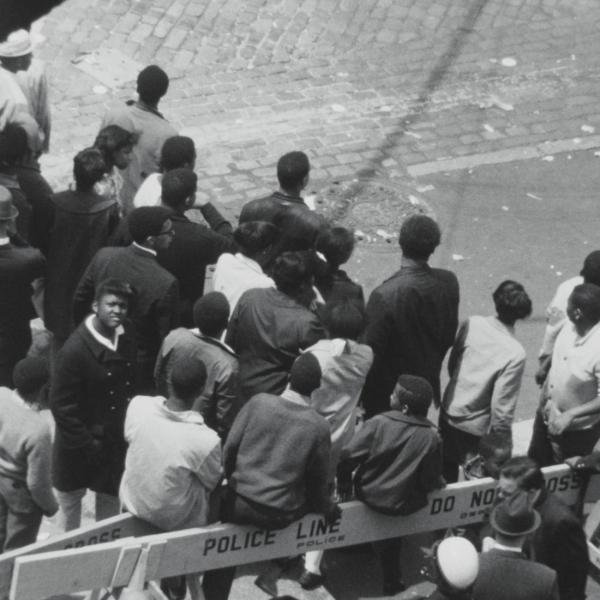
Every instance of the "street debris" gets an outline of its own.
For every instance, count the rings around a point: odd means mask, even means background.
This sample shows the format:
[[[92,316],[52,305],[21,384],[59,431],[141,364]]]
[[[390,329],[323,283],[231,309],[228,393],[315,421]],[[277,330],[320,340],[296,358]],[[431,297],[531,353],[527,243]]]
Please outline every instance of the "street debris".
[[[426,184],[428,185],[417,186],[417,188],[416,188],[419,193],[422,193],[434,190],[435,188],[436,187],[430,184]]]
[[[533,199],[542,201],[544,199],[534,194],[530,193],[526,193],[526,196]]]
[[[95,94],[102,95],[107,93],[109,91],[108,90],[105,86],[101,85],[97,85],[92,88],[92,89]]]
[[[452,259],[455,261],[463,261],[465,257],[463,255],[459,254],[452,254]]]
[[[594,156],[599,157],[600,157],[600,151],[595,151],[594,154]]]
[[[552,155],[546,155],[548,156],[544,156],[541,160],[548,162],[553,162],[555,159],[556,158]]]
[[[405,135],[418,139],[422,139],[422,136],[417,133],[410,131],[405,131]]]
[[[376,234],[388,241],[395,239],[396,235],[395,234],[391,234],[386,231],[382,229],[378,229],[377,231],[376,229]]]
[[[509,207],[504,205],[500,208],[504,211],[509,211]]]
[[[494,127],[489,124],[485,123],[483,126],[483,127],[486,131],[491,133],[495,132],[495,131]]]
[[[588,125],[582,125],[581,127],[581,131],[592,134],[595,133],[595,127]]]
[[[343,105],[337,104],[333,104],[332,103],[331,108],[334,112],[345,112],[348,110]]]
[[[506,57],[501,60],[501,62],[502,66],[509,67],[513,67],[517,65],[517,60],[511,57]]]
[[[506,111],[510,111],[514,110],[514,106],[510,103],[502,100],[496,95],[490,95],[488,99],[479,102],[479,107],[482,109],[494,107],[500,108],[502,110]]]
[[[420,200],[415,196],[413,195],[409,195],[409,200],[412,205],[417,205],[421,204]]]

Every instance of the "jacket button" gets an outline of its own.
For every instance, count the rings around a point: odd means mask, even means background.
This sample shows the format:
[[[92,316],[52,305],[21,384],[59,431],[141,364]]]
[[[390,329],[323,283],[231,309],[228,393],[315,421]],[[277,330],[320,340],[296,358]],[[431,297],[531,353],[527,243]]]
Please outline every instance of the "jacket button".
[[[109,394],[112,396],[112,394],[113,396],[115,392],[113,391],[115,390],[110,390]]]
[[[115,406],[111,406],[110,409],[111,411],[115,411],[116,409],[116,407]]]

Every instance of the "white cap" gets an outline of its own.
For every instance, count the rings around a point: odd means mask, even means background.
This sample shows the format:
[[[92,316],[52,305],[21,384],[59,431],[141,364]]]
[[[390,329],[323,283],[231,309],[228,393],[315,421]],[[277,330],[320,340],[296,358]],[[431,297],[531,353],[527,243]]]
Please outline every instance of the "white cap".
[[[0,44],[0,57],[9,58],[14,58],[24,56],[32,53],[33,50],[30,35],[26,30],[20,29],[9,34],[5,41]]]
[[[461,537],[448,537],[441,542],[437,549],[437,563],[439,570],[447,582],[455,589],[462,590],[469,588],[474,582],[477,576],[479,568],[479,556],[473,544],[466,539]]]

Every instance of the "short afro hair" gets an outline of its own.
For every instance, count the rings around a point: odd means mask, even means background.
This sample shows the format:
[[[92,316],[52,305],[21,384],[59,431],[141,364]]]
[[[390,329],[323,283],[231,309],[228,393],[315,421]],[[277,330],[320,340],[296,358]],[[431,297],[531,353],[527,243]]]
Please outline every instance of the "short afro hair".
[[[195,303],[193,309],[193,321],[203,335],[214,337],[221,334],[227,326],[230,314],[230,308],[229,303],[225,295],[220,292],[212,291],[199,298]]]
[[[273,268],[272,277],[278,290],[286,294],[293,296],[307,285],[311,285],[314,271],[314,260],[309,252],[297,251],[299,252],[285,252],[276,258]]]
[[[357,340],[362,333],[366,323],[365,311],[357,303],[347,299],[330,304],[326,304],[324,312],[323,320],[329,334],[329,338],[340,338],[344,339]]]
[[[509,459],[503,466],[499,475],[504,478],[517,481],[518,488],[525,491],[542,489],[545,486],[544,477],[540,467],[536,461],[526,456],[517,456]]]
[[[115,278],[108,278],[101,281],[95,289],[94,299],[97,303],[102,297],[109,295],[113,295],[128,301],[128,308],[131,312],[136,296],[135,290],[128,282]]]
[[[277,164],[277,176],[280,186],[284,190],[294,190],[301,186],[304,180],[310,171],[310,163],[307,155],[301,151],[293,151],[281,156]]]
[[[163,172],[169,171],[173,169],[185,167],[191,167],[196,158],[196,152],[193,140],[189,137],[176,135],[169,138],[164,142],[161,150],[160,167]]]
[[[187,199],[195,193],[197,189],[197,176],[195,172],[188,168],[177,168],[166,172],[162,177],[161,190],[161,202],[172,208],[179,208],[185,205]]]
[[[439,227],[435,220],[428,216],[419,214],[408,217],[402,224],[399,236],[399,243],[403,253],[408,258],[419,260],[427,260],[441,242],[441,232]]]
[[[350,258],[354,249],[355,241],[354,233],[349,229],[342,227],[324,228],[318,235],[315,241],[315,250],[323,255],[325,259],[332,269],[338,269],[340,265],[346,263]]]
[[[144,242],[149,236],[156,236],[160,234],[164,224],[171,216],[172,212],[168,208],[157,206],[150,207],[141,207],[134,210],[129,214],[127,220],[129,232],[134,242],[139,244]]]
[[[306,396],[310,396],[312,392],[320,387],[321,383],[322,371],[318,359],[310,352],[306,352],[298,357],[293,364],[290,373],[290,388],[294,391]]]
[[[275,243],[278,237],[279,229],[272,224],[264,221],[248,221],[240,224],[233,234],[234,240],[240,249],[241,253],[249,257],[254,256]]]
[[[187,355],[174,362],[170,375],[170,384],[172,391],[176,397],[191,403],[194,400],[201,394],[206,384],[207,378],[207,370],[205,364],[197,356],[191,355]]]
[[[600,250],[595,250],[587,255],[584,261],[583,267],[580,274],[584,278],[584,282],[593,284],[600,285]]]
[[[585,283],[579,285],[574,288],[569,298],[569,301],[573,308],[580,309],[585,318],[594,323],[600,322],[600,286],[589,283]]]
[[[138,74],[137,81],[137,91],[141,100],[149,104],[156,104],[167,92],[169,85],[169,78],[165,71],[156,65],[151,65],[146,67]]]
[[[103,154],[98,148],[90,147],[81,151],[74,157],[73,166],[73,173],[77,190],[82,191],[90,191],[96,183],[102,179],[107,170],[107,166]]]

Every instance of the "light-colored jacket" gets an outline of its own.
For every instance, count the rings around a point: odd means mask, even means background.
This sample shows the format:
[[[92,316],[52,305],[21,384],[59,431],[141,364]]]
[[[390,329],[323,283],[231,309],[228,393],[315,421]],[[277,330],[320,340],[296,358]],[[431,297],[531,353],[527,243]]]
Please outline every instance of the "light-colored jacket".
[[[335,475],[341,452],[353,437],[355,431],[356,409],[367,374],[373,361],[373,352],[369,346],[349,340],[339,339],[326,339],[318,342],[306,350],[314,355],[319,362],[322,373],[321,386],[312,393],[310,401],[314,409],[327,420],[330,427],[332,446],[330,468],[330,474],[332,482]]]

